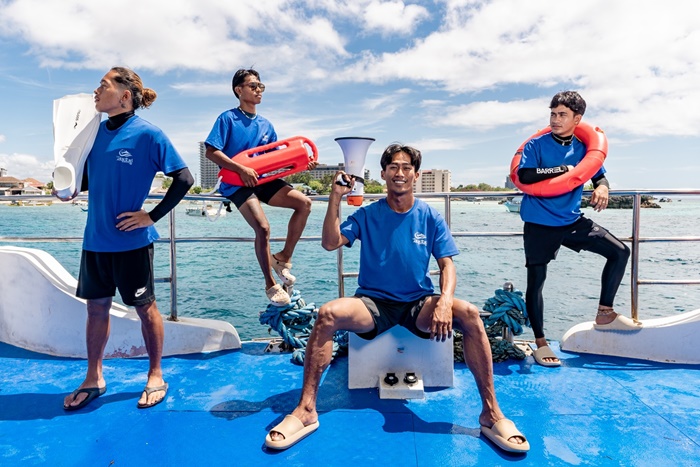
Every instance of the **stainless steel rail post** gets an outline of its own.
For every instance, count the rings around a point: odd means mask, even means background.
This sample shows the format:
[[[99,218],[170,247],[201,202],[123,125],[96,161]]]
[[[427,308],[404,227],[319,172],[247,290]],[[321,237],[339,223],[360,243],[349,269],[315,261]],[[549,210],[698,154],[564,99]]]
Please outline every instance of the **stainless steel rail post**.
[[[169,241],[170,263],[170,276],[169,281],[171,285],[170,289],[170,316],[167,320],[174,321],[178,321],[177,302],[177,285],[176,262],[176,243],[175,220],[175,211],[174,209],[169,212],[169,234],[170,238]]]
[[[639,265],[640,229],[640,219],[641,197],[640,193],[633,196],[633,212],[632,227],[631,250],[631,308],[631,318],[636,320],[638,317],[638,287]]]

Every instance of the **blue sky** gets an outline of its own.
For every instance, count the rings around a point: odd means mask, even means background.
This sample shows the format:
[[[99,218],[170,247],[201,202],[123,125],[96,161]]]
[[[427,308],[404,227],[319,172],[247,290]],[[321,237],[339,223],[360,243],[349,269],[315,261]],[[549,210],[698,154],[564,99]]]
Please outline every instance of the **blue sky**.
[[[258,111],[274,123],[280,138],[301,134],[317,142],[321,163],[334,164],[343,160],[335,137],[360,136],[376,138],[368,153],[366,166],[379,180],[379,156],[385,146],[396,141],[416,146],[424,153],[424,168],[451,169],[453,185],[484,182],[502,186],[515,149],[530,135],[548,123],[548,102],[558,90],[577,89],[589,104],[584,119],[606,130],[610,147],[606,166],[612,189],[697,188],[700,169],[700,19],[693,1],[616,0],[610,1],[435,0],[431,1],[325,0],[292,1],[152,0],[121,0],[117,2],[62,0],[0,0],[0,163],[12,176],[49,181],[53,167],[52,100],[64,95],[92,91],[111,65],[131,66],[159,96],[152,107],[139,113],[168,134],[195,174],[199,172],[198,141],[205,139],[218,113],[237,105],[229,84],[236,68],[255,66],[267,88]]]

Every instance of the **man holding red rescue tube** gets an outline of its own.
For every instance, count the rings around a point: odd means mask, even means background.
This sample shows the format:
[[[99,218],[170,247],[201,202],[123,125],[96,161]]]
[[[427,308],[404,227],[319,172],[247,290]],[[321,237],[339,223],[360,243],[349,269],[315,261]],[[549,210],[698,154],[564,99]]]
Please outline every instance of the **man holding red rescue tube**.
[[[555,259],[561,245],[578,252],[585,250],[604,256],[607,260],[602,273],[600,300],[594,326],[597,330],[629,332],[641,329],[641,323],[616,313],[613,309],[613,301],[623,277],[630,252],[629,248],[604,228],[582,215],[581,210],[582,185],[560,196],[544,197],[525,194],[519,211],[524,224],[524,245],[527,273],[526,305],[537,348],[533,354],[538,364],[548,367],[560,366],[561,362],[547,344],[543,329],[544,300],[542,292],[547,272],[547,264]],[[554,96],[550,104],[550,132],[534,138],[524,145],[517,174],[520,182],[526,185],[557,177],[572,170],[584,158],[587,150],[583,143],[574,136],[574,130],[581,120],[586,108],[586,103],[576,91],[563,91]],[[594,190],[591,197],[591,204],[597,212],[607,208],[609,184],[605,176],[605,170],[602,166],[592,178]]]
[[[206,141],[206,157],[221,167],[237,173],[245,186],[235,186],[222,182],[218,191],[234,203],[246,221],[255,231],[255,252],[265,280],[266,295],[273,305],[282,306],[290,303],[290,297],[281,285],[277,284],[272,274],[272,268],[285,286],[292,286],[297,279],[291,274],[293,252],[302,234],[311,210],[311,202],[307,197],[280,179],[258,185],[258,172],[231,159],[242,151],[276,142],[277,135],[271,122],[257,113],[256,107],[261,101],[265,86],[260,80],[259,73],[253,69],[239,69],[234,75],[232,81],[233,93],[239,101],[238,107],[223,112],[217,119]],[[272,255],[270,249],[270,225],[261,207],[261,202],[278,207],[288,208],[294,211],[289,222],[286,240],[282,250]],[[314,161],[309,163],[310,170],[318,164]]]

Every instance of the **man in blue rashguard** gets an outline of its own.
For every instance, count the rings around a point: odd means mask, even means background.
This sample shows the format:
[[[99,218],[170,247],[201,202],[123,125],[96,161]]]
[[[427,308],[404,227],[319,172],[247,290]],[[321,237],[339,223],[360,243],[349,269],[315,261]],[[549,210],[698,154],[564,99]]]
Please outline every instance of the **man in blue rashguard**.
[[[491,352],[477,306],[454,297],[456,273],[452,258],[458,251],[446,222],[436,210],[413,195],[413,185],[419,174],[422,153],[410,147],[392,143],[381,155],[382,179],[386,181],[387,197],[359,209],[340,225],[339,206],[342,196],[350,192],[352,186],[349,176],[340,171],[336,176],[344,177],[346,185],[334,184],[323,225],[322,246],[330,252],[344,246],[351,247],[357,239],[362,243],[357,291],[353,297],[339,298],[321,306],[306,348],[302,393],[298,406],[267,434],[266,447],[285,450],[318,428],[317,395],[321,376],[331,361],[334,332],[348,329],[364,339],[371,339],[397,324],[403,326],[419,337],[445,341],[452,333],[453,325],[464,332],[464,358],[475,379],[482,401],[482,410],[479,417],[482,433],[503,449],[512,452],[525,452],[530,449],[526,438],[500,410],[495,394]],[[436,258],[440,271],[440,294],[436,293],[429,275],[430,257]]]
[[[257,113],[256,107],[261,101],[265,86],[260,80],[259,73],[252,69],[239,69],[234,75],[232,81],[233,94],[239,99],[238,107],[223,112],[217,119],[206,141],[206,157],[220,167],[237,172],[245,186],[236,186],[221,182],[219,192],[235,204],[241,214],[255,232],[255,253],[264,277],[266,294],[272,305],[282,306],[290,303],[290,297],[281,285],[277,284],[271,272],[272,268],[285,286],[292,286],[297,279],[291,272],[291,259],[296,245],[301,237],[311,210],[311,202],[307,197],[279,178],[258,186],[258,173],[253,169],[235,162],[232,158],[243,151],[277,141],[277,135],[273,126],[267,119]],[[270,227],[260,202],[279,207],[288,208],[294,211],[289,221],[286,239],[283,249],[273,255],[270,250]],[[309,169],[313,169],[318,163],[314,161],[309,163]]]
[[[547,272],[547,264],[556,258],[559,249],[562,245],[577,252],[585,250],[604,256],[606,260],[602,275],[600,299],[595,324],[596,330],[633,331],[641,329],[641,324],[613,311],[613,301],[623,277],[630,252],[629,248],[604,228],[582,215],[581,210],[582,185],[567,193],[553,197],[541,197],[525,194],[519,211],[524,224],[524,244],[527,273],[526,305],[537,348],[534,354],[535,360],[541,365],[550,367],[559,366],[560,361],[549,347],[545,338],[543,327],[544,302],[542,292]],[[517,175],[521,183],[530,184],[562,175],[575,167],[584,158],[587,149],[574,135],[574,130],[581,120],[586,108],[586,103],[576,91],[564,91],[555,95],[550,104],[550,131],[525,143]],[[591,179],[595,188],[591,197],[591,204],[597,212],[607,208],[609,184],[604,174],[606,170],[602,167]]]
[[[144,87],[138,74],[128,68],[114,67],[103,78],[95,92],[95,108],[110,117],[101,123],[92,148],[87,158],[83,189],[90,185],[87,223],[85,229],[79,277],[76,295],[87,300],[87,319],[86,332],[88,365],[86,377],[81,385],[64,399],[64,409],[69,411],[81,409],[107,390],[102,365],[104,350],[109,337],[112,299],[118,289],[124,303],[134,307],[141,321],[141,327],[149,360],[147,383],[137,404],[139,408],[151,407],[165,400],[168,386],[163,377],[161,362],[164,338],[163,321],[156,304],[153,269],[153,242],[159,238],[154,224],[176,206],[193,184],[193,179],[185,163],[164,133],[158,128],[135,114],[135,110],[149,107],[157,97],[155,91]],[[160,203],[147,213],[143,208],[154,177],[159,170],[174,178],[173,183]]]

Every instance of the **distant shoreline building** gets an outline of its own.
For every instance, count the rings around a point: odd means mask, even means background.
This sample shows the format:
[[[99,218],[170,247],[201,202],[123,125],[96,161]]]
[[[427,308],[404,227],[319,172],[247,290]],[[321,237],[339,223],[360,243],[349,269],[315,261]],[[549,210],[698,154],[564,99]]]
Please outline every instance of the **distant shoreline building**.
[[[21,180],[11,176],[6,175],[7,171],[4,169],[0,169],[0,195],[39,195],[43,194],[46,187],[46,184],[32,178]]]
[[[312,179],[319,180],[328,175],[332,176],[338,171],[345,171],[345,167],[344,163],[340,163],[336,165],[319,164],[314,170],[308,171]],[[364,174],[364,180],[370,180],[371,176],[369,169],[365,169]]]
[[[509,175],[507,175],[505,181],[505,185],[504,183],[505,188],[515,190],[518,189],[512,181]]]
[[[437,193],[450,192],[451,186],[451,172],[448,170],[432,169],[420,170],[420,175],[414,183],[413,192],[416,193]]]
[[[199,186],[204,189],[213,189],[218,180],[219,167],[213,162],[206,158],[206,147],[204,142],[199,142],[199,151],[200,175]]]

